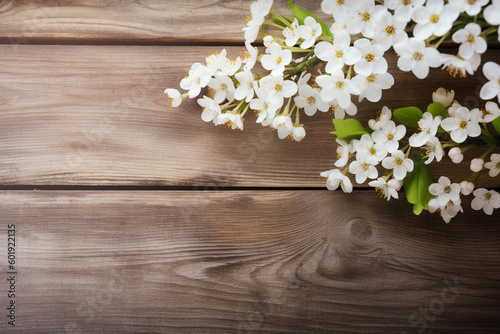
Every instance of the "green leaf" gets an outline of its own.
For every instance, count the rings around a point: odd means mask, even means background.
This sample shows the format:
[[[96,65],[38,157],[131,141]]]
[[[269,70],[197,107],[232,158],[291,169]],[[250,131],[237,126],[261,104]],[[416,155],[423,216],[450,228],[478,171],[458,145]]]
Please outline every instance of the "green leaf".
[[[316,22],[320,24],[322,28],[322,34],[329,37],[333,37],[333,35],[330,30],[330,27],[327,25],[322,21],[306,10],[295,5],[294,5],[292,1],[288,1],[288,5],[290,8],[295,17],[298,21],[300,25],[303,25],[304,23],[305,18],[309,16],[313,17],[316,21]]]
[[[272,17],[273,22],[283,27],[284,28],[290,26],[293,21],[289,18],[283,16],[277,15],[276,15]]]
[[[492,121],[492,124],[498,134],[500,134],[500,116],[498,117]]]
[[[364,134],[370,134],[363,127],[359,121],[355,119],[333,119],[333,123],[335,127],[335,131],[330,133],[337,135],[338,139],[347,140],[358,139]]]
[[[447,115],[447,110],[442,103],[438,102],[432,102],[427,108],[427,112],[431,113],[434,116],[432,117],[442,116],[442,118],[445,118]]]
[[[402,124],[406,126],[418,128],[418,122],[422,118],[423,114],[421,110],[419,108],[415,107],[406,107],[404,108],[400,108],[396,109],[393,113],[395,119]]]
[[[414,163],[414,168],[412,172],[408,173],[404,180],[404,188],[407,199],[409,203],[414,204],[413,210],[415,215],[419,215],[423,209],[428,209],[428,203],[432,196],[429,192],[429,187],[432,183],[432,176],[429,168],[419,154],[413,159]]]

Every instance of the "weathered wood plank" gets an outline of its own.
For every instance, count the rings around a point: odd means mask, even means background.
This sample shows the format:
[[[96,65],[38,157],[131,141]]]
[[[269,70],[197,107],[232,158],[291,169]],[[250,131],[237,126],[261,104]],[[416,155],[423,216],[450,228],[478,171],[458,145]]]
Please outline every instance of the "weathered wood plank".
[[[170,0],[108,0],[44,1],[38,0],[32,1],[2,0],[0,4],[0,38],[6,42],[21,44],[42,40],[101,42],[123,43],[132,42],[244,42],[242,29],[246,24],[246,17],[250,15],[250,0],[188,0],[184,1]],[[316,0],[299,0],[295,3],[318,14],[319,18],[326,19],[330,17],[318,10]],[[290,13],[286,1],[275,1],[275,6],[281,13]]]
[[[228,186],[324,187],[324,181],[318,174],[332,168],[336,155],[336,144],[329,132],[333,130],[331,115],[320,113],[312,117],[302,117],[307,133],[305,140],[299,143],[278,139],[276,134],[256,124],[253,114],[247,117],[244,131],[234,131],[222,126],[217,128],[200,120],[201,108],[193,101],[188,101],[177,109],[171,109],[163,90],[168,87],[176,87],[192,62],[203,61],[211,48],[198,47],[106,46],[22,46],[2,45],[0,49],[0,59],[2,65],[0,87],[0,184],[65,185],[159,185],[211,187]],[[479,101],[476,95],[466,95],[479,90],[480,77],[460,81],[439,70],[432,72],[430,81],[417,80],[413,76],[394,70],[397,86],[385,94],[383,100],[378,104],[363,103],[358,114],[365,121],[373,117],[384,104],[392,108],[415,105],[425,108],[433,90],[442,85],[457,90],[457,98],[471,104]],[[451,164],[447,157],[436,171],[436,176],[448,174]],[[468,167],[463,163],[463,169],[453,174],[453,178],[458,182],[469,175]],[[242,48],[230,48],[232,55],[238,55]],[[491,185],[491,178],[485,176],[482,182]],[[391,66],[395,67],[395,57],[390,57]],[[499,185],[497,178],[492,181]]]
[[[470,211],[447,225],[437,215],[414,216],[404,200],[387,202],[363,190],[350,196],[326,191],[111,192],[1,191],[0,195],[1,235],[5,236],[8,223],[16,226],[16,330],[24,332],[49,333],[127,333],[134,332],[163,333],[327,333],[415,333],[426,325],[426,331],[434,333],[491,333],[500,330],[500,229],[497,218]],[[0,242],[2,268],[6,268],[6,237],[1,237]],[[2,308],[5,312],[5,280],[2,286]],[[0,326],[3,333],[8,328],[3,314]]]

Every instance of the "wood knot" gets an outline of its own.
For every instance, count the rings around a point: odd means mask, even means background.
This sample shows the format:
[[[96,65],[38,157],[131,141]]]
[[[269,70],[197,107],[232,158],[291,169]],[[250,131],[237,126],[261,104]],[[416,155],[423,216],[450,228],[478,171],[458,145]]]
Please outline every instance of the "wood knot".
[[[348,222],[349,230],[349,234],[352,241],[356,246],[367,246],[373,244],[374,231],[372,226],[367,220],[363,219],[354,219]]]

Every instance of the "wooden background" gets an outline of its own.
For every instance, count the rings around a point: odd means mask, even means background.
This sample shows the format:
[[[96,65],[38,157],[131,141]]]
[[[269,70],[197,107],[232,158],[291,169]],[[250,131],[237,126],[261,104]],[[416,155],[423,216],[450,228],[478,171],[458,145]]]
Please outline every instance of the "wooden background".
[[[283,140],[248,117],[243,132],[201,122],[200,109],[193,100],[171,110],[163,89],[176,86],[193,62],[202,61],[208,53],[226,48],[233,58],[244,51],[241,29],[249,12],[249,1],[59,0],[53,1],[1,0],[0,5],[0,229],[1,262],[0,333],[486,333],[500,332],[500,226],[497,212],[492,217],[470,209],[470,198],[464,198],[465,212],[446,225],[439,216],[426,213],[415,217],[401,192],[401,200],[386,202],[364,187],[347,194],[327,191],[319,172],[333,168],[336,145],[331,134],[331,115],[323,114],[304,119],[308,136],[300,143]],[[359,116],[368,121],[383,104],[393,108],[409,105],[424,107],[435,89],[441,86],[456,90],[457,99],[471,106],[479,103],[478,92],[485,78],[452,79],[445,71],[432,70],[430,84],[395,69],[396,56],[388,56],[397,84],[377,105],[363,104]],[[16,224],[17,247],[16,328],[7,325],[7,224]],[[450,175],[449,158],[434,169],[434,176]],[[480,184],[499,188],[500,180],[482,176]],[[297,4],[313,11],[319,1],[296,0]],[[453,171],[452,180],[459,183],[469,172]],[[485,59],[499,60],[499,49],[491,50]],[[275,1],[281,10],[286,10],[286,1]]]

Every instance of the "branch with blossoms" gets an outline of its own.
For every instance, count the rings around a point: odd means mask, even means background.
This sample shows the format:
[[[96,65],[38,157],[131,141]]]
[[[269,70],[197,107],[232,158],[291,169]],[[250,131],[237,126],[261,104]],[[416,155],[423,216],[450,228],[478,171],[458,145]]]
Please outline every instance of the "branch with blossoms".
[[[350,1],[322,0],[321,11],[332,16],[332,22],[328,24],[289,1],[290,14],[280,14],[273,7],[273,0],[257,0],[250,5],[251,16],[244,30],[247,58],[229,59],[225,51],[207,56],[205,64],[195,63],[180,84],[183,94],[176,89],[165,89],[173,107],[179,106],[185,98],[198,98],[197,102],[203,109],[201,120],[217,125],[226,124],[233,129],[243,130],[246,113],[252,109],[257,115],[256,122],[276,130],[280,139],[289,138],[299,142],[307,135],[299,116],[312,116],[318,112],[333,111],[338,157],[334,169],[320,174],[327,179],[327,189],[334,190],[340,187],[346,192],[352,192],[351,173],[357,183],[373,186],[387,199],[398,198],[398,191],[404,186],[407,200],[414,205],[414,213],[419,214],[424,210],[439,212],[446,222],[463,210],[460,197],[473,193],[472,208],[490,214],[500,206],[500,195],[495,191],[474,187],[479,175],[487,170],[491,178],[500,174],[500,154],[496,153],[500,142],[500,110],[497,103],[490,101],[471,110],[454,101],[454,92],[439,88],[424,111],[414,106],[395,109],[383,108],[378,117],[364,126],[354,118],[343,119],[347,116],[355,116],[361,101],[379,102],[383,92],[395,84],[384,55],[392,50],[398,54],[398,70],[412,73],[419,79],[426,79],[431,68],[441,67],[455,76],[474,74],[482,63],[481,56],[488,50],[487,37],[499,37],[500,1],[432,0],[370,0]],[[467,150],[471,152],[485,152],[471,161],[471,177],[455,184],[443,175],[434,183],[429,167],[430,163],[439,163],[447,153],[453,162],[460,163]],[[500,65],[488,61],[482,68],[488,82],[479,90],[482,100],[500,99]],[[459,44],[457,55],[441,53],[438,47],[448,40]],[[252,45],[263,31],[264,54]],[[211,93],[206,96],[206,87]]]

